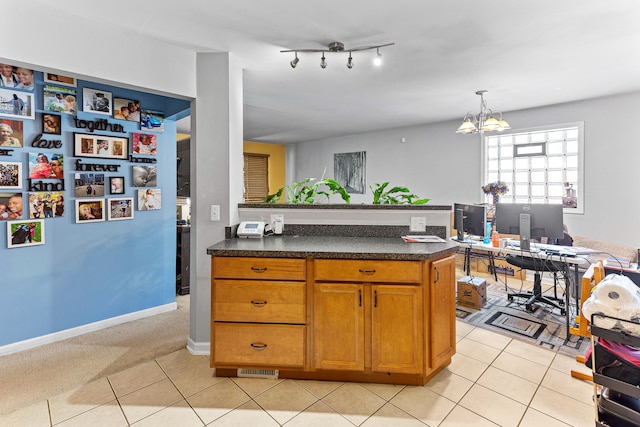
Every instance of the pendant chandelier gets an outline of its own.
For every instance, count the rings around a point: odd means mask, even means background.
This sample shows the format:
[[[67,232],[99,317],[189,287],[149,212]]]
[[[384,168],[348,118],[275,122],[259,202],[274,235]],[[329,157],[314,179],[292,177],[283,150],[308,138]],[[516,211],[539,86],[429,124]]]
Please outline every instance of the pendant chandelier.
[[[494,112],[490,109],[487,108],[487,104],[484,95],[488,91],[484,90],[480,90],[475,93],[480,96],[481,100],[480,110],[479,114],[474,115],[470,112],[465,115],[463,122],[456,131],[456,133],[467,134],[479,133],[482,134],[485,132],[506,130],[511,128],[509,124],[502,118],[502,112]]]
[[[319,49],[315,48],[305,49],[297,49],[281,50],[280,53],[288,53],[293,52],[295,55],[294,59],[290,62],[290,67],[295,68],[300,61],[297,53],[312,52],[322,53],[320,64],[321,69],[325,69],[328,64],[324,53],[339,53],[341,52],[350,53],[346,64],[347,68],[352,69],[354,65],[352,54],[354,52],[376,49],[376,55],[373,61],[374,65],[379,66],[382,64],[382,55],[380,52],[380,48],[393,45],[396,43],[388,43],[384,44],[351,48],[345,48],[344,44],[340,42],[332,42],[325,48]]]

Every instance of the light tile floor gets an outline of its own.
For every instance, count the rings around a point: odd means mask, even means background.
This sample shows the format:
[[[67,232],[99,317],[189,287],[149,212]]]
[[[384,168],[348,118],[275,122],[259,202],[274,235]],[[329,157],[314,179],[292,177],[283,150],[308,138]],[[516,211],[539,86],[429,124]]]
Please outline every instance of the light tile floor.
[[[411,426],[452,427],[461,426],[580,427],[594,425],[593,388],[591,383],[570,377],[570,370],[590,371],[572,357],[544,349],[462,323],[457,321],[458,348],[451,364],[424,387],[336,382],[212,377],[208,356],[193,356],[185,349],[98,380],[77,389],[0,417],[1,426],[92,426],[179,427],[202,426],[322,426],[407,427]]]

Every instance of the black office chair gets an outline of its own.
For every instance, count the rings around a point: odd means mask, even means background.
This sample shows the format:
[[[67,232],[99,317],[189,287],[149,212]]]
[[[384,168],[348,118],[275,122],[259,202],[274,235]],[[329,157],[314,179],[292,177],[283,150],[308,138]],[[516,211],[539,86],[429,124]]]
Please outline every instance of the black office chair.
[[[534,284],[532,292],[514,293],[508,293],[508,300],[512,302],[515,297],[523,298],[527,298],[525,305],[527,311],[532,312],[534,302],[540,302],[559,309],[562,316],[566,313],[564,299],[557,297],[557,285],[558,279],[557,274],[560,272],[566,275],[566,264],[543,259],[512,255],[506,255],[506,262],[520,268],[534,271]],[[542,295],[541,279],[543,272],[549,272],[553,273],[554,285],[554,297]]]

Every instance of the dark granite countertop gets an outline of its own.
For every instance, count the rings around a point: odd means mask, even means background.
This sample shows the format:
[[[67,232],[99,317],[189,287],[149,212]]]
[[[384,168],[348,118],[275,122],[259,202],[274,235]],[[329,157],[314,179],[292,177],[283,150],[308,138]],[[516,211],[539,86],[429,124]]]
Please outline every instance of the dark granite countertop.
[[[405,243],[401,237],[353,237],[331,236],[284,236],[269,236],[259,239],[227,239],[210,246],[207,250],[208,255],[221,256],[308,258],[376,259],[385,260],[416,260],[437,259],[456,252],[458,243],[448,241],[443,243]]]

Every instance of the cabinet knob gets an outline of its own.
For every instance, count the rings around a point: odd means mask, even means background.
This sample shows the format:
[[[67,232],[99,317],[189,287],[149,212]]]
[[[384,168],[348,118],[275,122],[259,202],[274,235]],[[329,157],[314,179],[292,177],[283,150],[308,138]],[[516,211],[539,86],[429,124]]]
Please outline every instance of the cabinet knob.
[[[267,303],[267,301],[256,301],[252,300],[251,303],[253,305],[258,307],[262,307],[266,305]]]
[[[259,351],[263,350],[267,348],[267,344],[259,343],[250,343],[251,347],[256,350]]]

